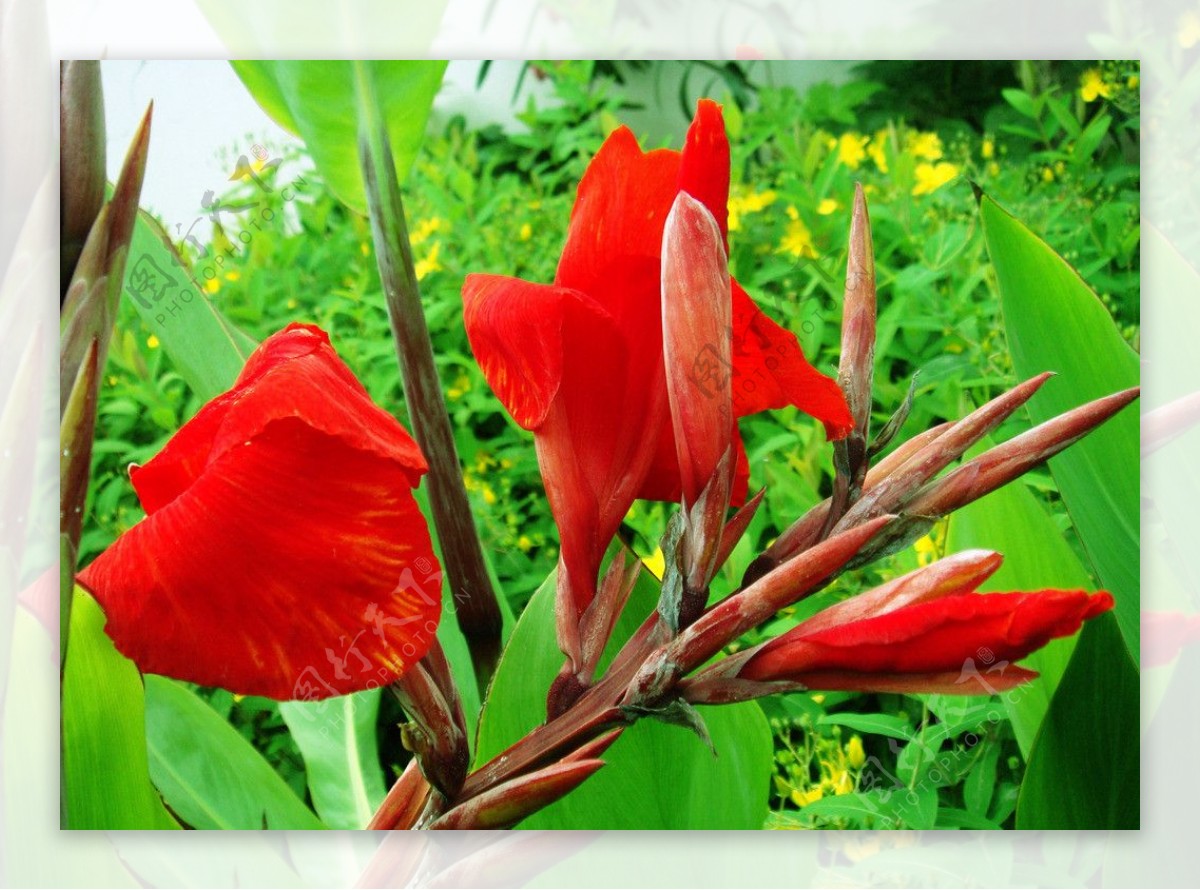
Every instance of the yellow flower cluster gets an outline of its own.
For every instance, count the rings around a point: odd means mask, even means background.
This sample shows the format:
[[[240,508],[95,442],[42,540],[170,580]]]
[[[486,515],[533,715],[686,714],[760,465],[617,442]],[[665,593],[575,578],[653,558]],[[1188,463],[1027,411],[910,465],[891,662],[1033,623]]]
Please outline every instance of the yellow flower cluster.
[[[861,770],[867,759],[861,738],[854,734],[843,748],[836,739],[817,739],[815,754],[820,776],[816,782],[792,788],[789,795],[791,801],[801,808],[828,796],[839,796],[855,792]]]
[[[1099,98],[1109,98],[1112,93],[1112,85],[1106,81],[1098,68],[1089,68],[1082,74],[1080,82],[1080,94],[1085,102],[1092,102]]]
[[[916,165],[914,172],[916,181],[912,190],[913,197],[931,193],[957,177],[960,171],[957,165],[947,162],[941,162],[935,163],[923,162]]]
[[[418,281],[422,280],[433,272],[440,271],[444,268],[439,261],[440,241],[434,241],[426,254],[415,262],[414,267],[414,271]]]
[[[814,245],[811,232],[800,218],[796,206],[789,205],[786,212],[789,218],[787,227],[778,247],[778,252],[797,259],[804,257],[816,259],[817,255]]]
[[[728,230],[732,232],[740,230],[742,217],[749,214],[760,212],[775,201],[777,196],[775,191],[769,190],[758,192],[741,187],[736,187],[731,192],[727,203],[728,217]]]

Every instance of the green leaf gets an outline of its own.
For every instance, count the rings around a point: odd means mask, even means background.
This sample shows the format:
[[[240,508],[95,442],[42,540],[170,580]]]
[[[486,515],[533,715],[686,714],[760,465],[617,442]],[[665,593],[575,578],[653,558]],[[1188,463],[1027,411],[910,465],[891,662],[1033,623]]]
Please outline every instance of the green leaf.
[[[148,213],[139,210],[126,267],[124,295],[169,356],[180,375],[199,398],[206,401],[230,388],[255,345],[254,341],[225,319],[198,284],[190,268],[171,243],[170,237]]]
[[[304,61],[232,61],[232,66],[261,107],[285,129],[303,139],[317,167],[335,195],[350,208],[366,216],[367,204],[358,153],[359,126],[356,82],[361,75],[369,79],[387,129],[398,180],[403,183],[420,147],[433,99],[439,89],[446,65],[444,61]]]
[[[599,829],[758,829],[767,816],[772,750],[770,730],[760,709],[753,702],[739,705],[699,708],[718,756],[691,730],[644,718],[628,729],[603,757],[607,765],[567,797],[520,823],[522,828]],[[563,659],[554,642],[553,603],[555,580],[552,574],[530,601],[517,624],[494,677],[489,698],[480,720],[477,763],[490,759],[544,720],[546,691],[561,666]],[[654,579],[643,573],[619,622],[606,661],[656,607],[659,591]]]
[[[1078,274],[1042,240],[985,195],[980,204],[986,241],[996,270],[1009,345],[1015,371],[1024,379],[1044,370],[1058,371],[1060,376],[1042,389],[1029,404],[1030,414],[1038,423],[1086,402],[1139,384],[1138,356],[1122,338],[1105,307]],[[1136,410],[1126,409],[1084,439],[1050,461],[1050,468],[1082,544],[1102,584],[1113,593],[1117,621],[1136,665],[1140,654],[1139,521],[1139,418]]]
[[[309,790],[315,808],[323,823],[333,829],[353,829],[365,827],[386,794],[377,746],[376,729],[381,693],[378,688],[350,695],[312,702],[293,701],[280,703],[280,712],[304,758]]]
[[[325,827],[254,748],[206,702],[179,682],[149,674],[146,680],[146,737],[150,754],[150,775],[173,811],[195,829],[319,829]]]
[[[915,731],[908,721],[896,716],[880,714],[839,714],[828,714],[819,719],[818,725],[840,725],[862,733],[887,736],[905,741],[911,741],[915,736]]]
[[[950,519],[946,550],[951,553],[973,548],[992,549],[1006,556],[1003,566],[979,588],[985,591],[1015,591],[1051,588],[1082,589],[1091,586],[1091,578],[1049,515],[1023,482],[1017,481],[954,513]],[[1076,640],[1072,637],[1053,641],[1021,662],[1041,675],[1038,679],[1001,695],[1022,752],[1028,755],[1056,688],[1069,662]],[[972,453],[990,446],[990,440],[984,440]]]
[[[801,811],[803,816],[831,819],[845,819],[855,823],[855,827],[890,829],[902,828],[915,829],[929,829],[934,826],[938,812],[937,789],[923,783],[912,789],[902,786],[878,788],[841,795],[828,796],[807,805]]]
[[[1091,121],[1079,136],[1072,153],[1072,160],[1077,163],[1089,161],[1109,130],[1112,120],[1111,115],[1101,114]]]
[[[1018,801],[1016,828],[1023,829],[1139,829],[1140,800],[1139,675],[1114,618],[1108,613],[1089,622],[1082,631],[1075,653],[1051,704],[1050,712],[1034,744]]]
[[[145,694],[137,667],[117,651],[103,630],[106,618],[94,598],[76,587],[71,612],[70,647],[63,679],[62,727],[64,799],[64,829],[176,829],[180,827],[166,810],[151,781],[145,738]]]
[[[1039,116],[1036,102],[1029,94],[1022,90],[1014,88],[1009,88],[1001,91],[1002,97],[1015,109],[1023,115],[1036,121]]]

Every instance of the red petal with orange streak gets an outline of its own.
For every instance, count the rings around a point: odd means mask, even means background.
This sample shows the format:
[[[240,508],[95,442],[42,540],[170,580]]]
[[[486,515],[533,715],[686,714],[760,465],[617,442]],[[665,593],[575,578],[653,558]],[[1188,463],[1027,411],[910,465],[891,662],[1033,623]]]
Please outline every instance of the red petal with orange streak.
[[[440,616],[440,575],[426,524],[410,491],[426,468],[419,450],[396,420],[374,405],[318,328],[293,326],[269,339],[250,359],[234,390],[218,398],[181,429],[161,453],[136,472],[135,481],[148,514],[79,575],[79,582],[96,596],[107,616],[106,629],[118,648],[144,671],[273,698],[320,698],[389,683],[428,651]]]

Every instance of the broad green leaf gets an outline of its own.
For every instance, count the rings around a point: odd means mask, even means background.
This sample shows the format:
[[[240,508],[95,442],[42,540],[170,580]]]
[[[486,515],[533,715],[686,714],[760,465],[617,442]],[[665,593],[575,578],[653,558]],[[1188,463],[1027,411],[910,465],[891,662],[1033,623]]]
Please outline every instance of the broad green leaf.
[[[915,735],[912,725],[906,720],[896,716],[881,714],[871,714],[839,713],[824,716],[819,719],[818,725],[840,725],[859,732],[875,735],[882,735],[910,742]]]
[[[146,675],[146,737],[150,754],[150,775],[173,811],[196,829],[319,829],[325,827],[245,738],[204,701],[180,683],[160,676]]]
[[[64,797],[66,801],[63,827],[75,829],[176,829],[180,827],[167,811],[151,781],[145,742],[145,693],[137,667],[117,651],[103,630],[106,618],[94,598],[76,587],[71,613],[70,646],[63,679],[62,728]]]
[[[1030,416],[1039,423],[1086,402],[1139,384],[1138,356],[1122,338],[1103,304],[1074,270],[1043,241],[985,195],[980,204],[986,241],[997,275],[1008,340],[1015,371],[1023,379],[1045,370],[1058,371],[1058,378],[1048,383],[1029,403]],[[1136,665],[1140,654],[1139,521],[1139,418],[1136,408],[1127,408],[1091,434],[1050,461],[1050,469],[1087,554],[1102,584],[1116,599],[1116,618]]]
[[[947,552],[953,553],[972,548],[983,548],[997,551],[1005,557],[1003,565],[980,589],[986,591],[1016,591],[1052,588],[1071,589],[1090,589],[1093,585],[1092,580],[1053,521],[1024,483],[1017,481],[954,513],[949,522]],[[1069,662],[1076,637],[1054,641],[1023,660],[1022,664],[1040,673],[1039,679],[1001,695],[1022,752],[1028,757],[1035,736],[1044,718],[1052,696]]]
[[[521,823],[522,828],[597,829],[758,829],[766,820],[773,748],[769,728],[757,704],[699,708],[718,755],[690,730],[649,720],[638,721],[602,756],[607,765],[568,796]],[[517,624],[497,670],[480,722],[477,763],[490,759],[544,720],[546,692],[563,661],[555,644],[553,611],[554,575],[530,599]],[[658,585],[644,572],[617,626],[613,639],[623,643],[657,605]],[[607,656],[614,654],[616,645],[610,645]]]
[[[315,164],[335,195],[349,207],[365,216],[367,204],[359,160],[359,80],[368,80],[386,126],[399,182],[404,181],[420,146],[433,100],[440,86],[446,65],[445,61],[301,61],[234,61],[230,63],[257,102],[281,126],[303,140]]]
[[[1017,829],[1139,829],[1140,803],[1139,672],[1128,651],[1113,616],[1106,614],[1088,623],[1081,634],[1073,658],[1055,694],[1049,712],[1030,755],[1018,802]]]
[[[377,688],[354,694],[336,697],[321,701],[295,701],[280,703],[280,711],[304,758],[309,790],[315,808],[323,823],[333,829],[353,829],[365,827],[386,793],[377,747],[376,729],[381,693]]]
[[[170,357],[176,369],[198,397],[207,400],[230,389],[256,343],[222,316],[196,281],[191,269],[172,245],[169,236],[149,214],[140,210],[134,230],[126,271],[123,298],[131,304]]]
[[[820,817],[826,819],[846,819],[856,828],[895,829],[929,829],[934,826],[938,812],[938,790],[925,782],[913,788],[902,786],[874,788],[842,795],[827,796],[803,807],[802,814],[807,817]]]

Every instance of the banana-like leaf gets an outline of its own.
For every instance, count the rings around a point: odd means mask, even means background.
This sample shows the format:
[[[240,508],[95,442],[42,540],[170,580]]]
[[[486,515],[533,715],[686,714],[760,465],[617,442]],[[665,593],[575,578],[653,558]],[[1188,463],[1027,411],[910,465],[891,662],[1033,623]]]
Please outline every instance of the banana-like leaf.
[[[195,829],[319,829],[325,827],[249,742],[208,704],[182,684],[161,676],[146,676],[146,732],[151,776],[174,812]]]
[[[365,827],[386,794],[376,740],[376,727],[381,695],[379,688],[314,702],[293,701],[281,703],[280,711],[304,758],[309,790],[316,810],[325,824],[332,829],[353,829]]]
[[[386,127],[396,167],[397,180],[403,183],[419,149],[433,100],[441,83],[447,63],[438,61],[232,61],[232,66],[256,100],[279,125],[303,140],[317,167],[337,198],[360,214],[367,214],[367,201],[359,159],[360,116],[359,101],[364,83],[368,84]]]
[[[105,617],[97,602],[77,587],[71,612],[70,647],[63,678],[62,703],[63,780],[65,808],[62,827],[76,829],[179,829],[178,823],[170,816],[151,781],[144,738],[145,722],[142,680],[135,665],[118,653],[103,629]]]
[[[1009,345],[1016,374],[1023,379],[1048,369],[1059,373],[1029,404],[1029,412],[1038,423],[1091,400],[1139,385],[1139,357],[1122,338],[1106,308],[1074,269],[1029,229],[986,196],[980,202],[987,247],[996,271]],[[1081,441],[1050,461],[1050,468],[1089,559],[1102,585],[1114,593],[1116,621],[1136,664],[1140,653],[1139,518],[1139,419],[1136,410],[1126,409]]]

